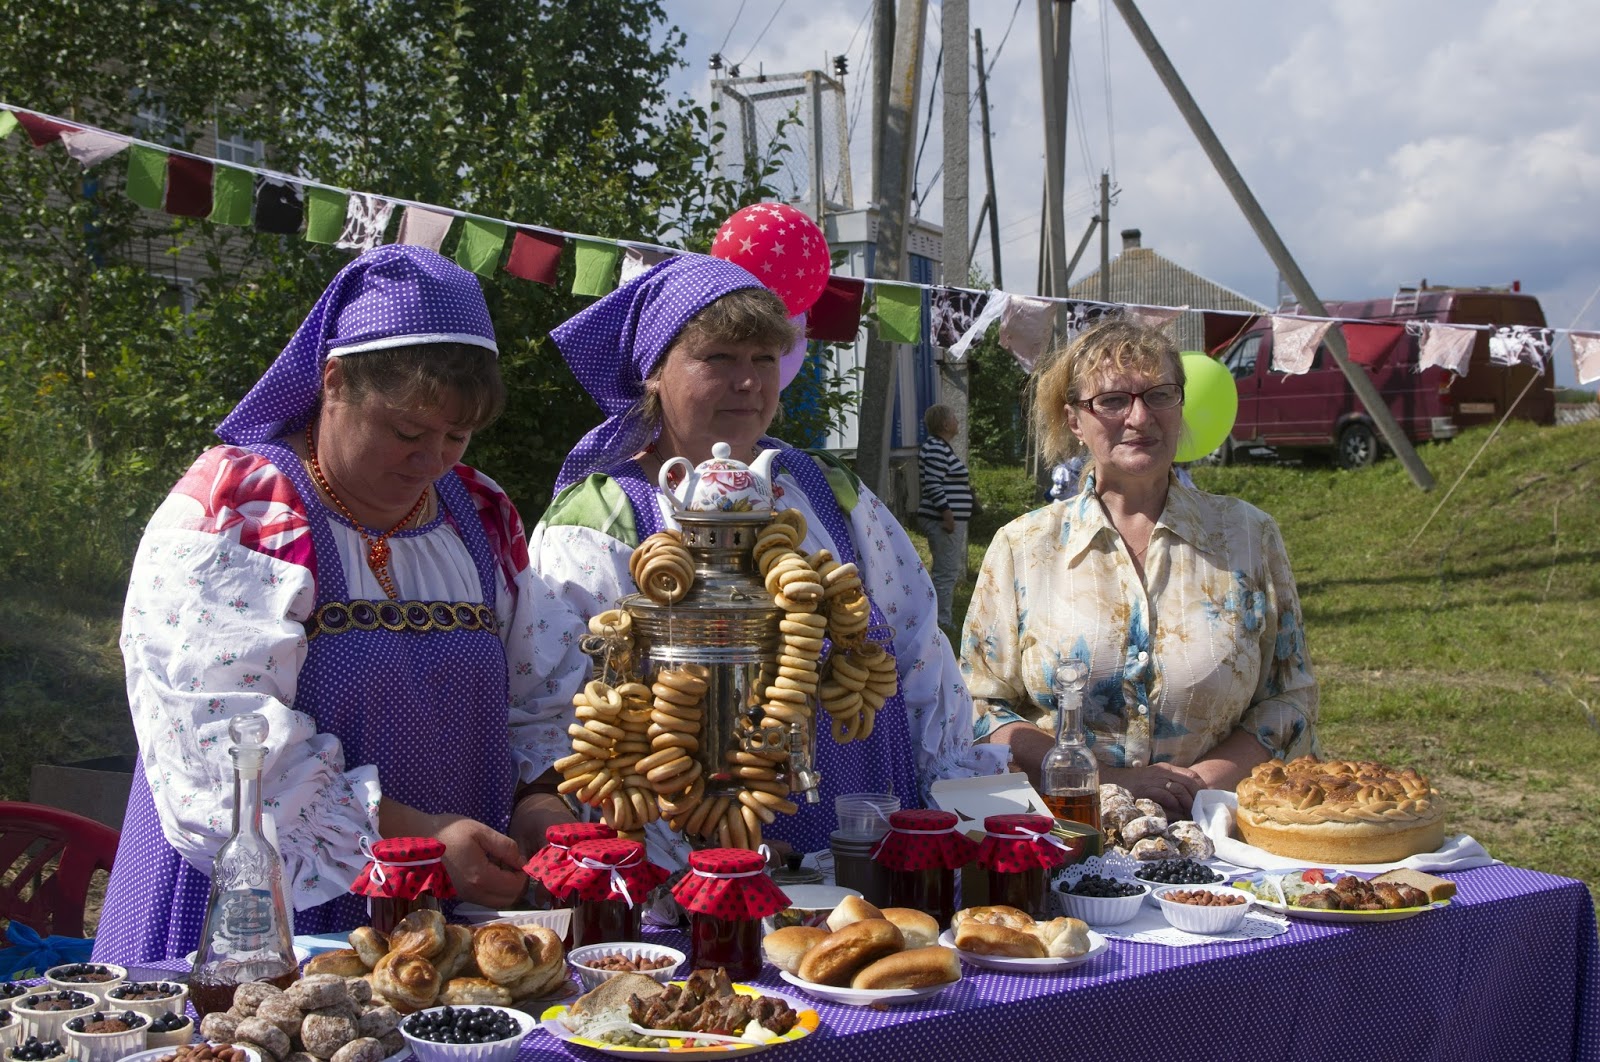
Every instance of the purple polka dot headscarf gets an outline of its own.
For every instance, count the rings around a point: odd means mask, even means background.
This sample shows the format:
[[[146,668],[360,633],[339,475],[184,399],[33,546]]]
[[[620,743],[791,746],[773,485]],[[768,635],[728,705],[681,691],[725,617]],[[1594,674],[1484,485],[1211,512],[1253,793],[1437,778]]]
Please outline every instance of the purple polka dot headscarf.
[[[640,420],[636,407],[645,394],[644,381],[684,327],[698,313],[723,296],[739,290],[763,287],[758,279],[740,266],[709,256],[685,255],[670,258],[628,282],[554,329],[550,335],[581,385],[606,415],[606,420],[586,435],[567,455],[555,486],[556,492],[596,471],[602,471],[636,453],[653,440],[656,429]]]
[[[215,431],[227,443],[246,445],[272,440],[303,426],[316,404],[321,387],[323,359],[401,346],[456,343],[480,346],[497,353],[494,333],[481,287],[474,275],[429,248],[407,245],[388,245],[364,253],[337,274],[280,355]]]

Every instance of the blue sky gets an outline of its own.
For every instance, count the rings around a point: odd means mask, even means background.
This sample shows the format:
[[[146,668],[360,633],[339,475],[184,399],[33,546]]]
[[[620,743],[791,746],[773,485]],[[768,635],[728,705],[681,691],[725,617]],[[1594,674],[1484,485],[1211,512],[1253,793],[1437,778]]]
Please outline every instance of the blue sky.
[[[1401,284],[1507,285],[1514,280],[1540,298],[1551,326],[1600,327],[1600,275],[1600,83],[1591,74],[1600,49],[1600,23],[1582,0],[1425,0],[1287,4],[1258,0],[1144,0],[1140,9],[1304,271],[1325,299],[1385,296]],[[1277,274],[1108,0],[1080,0],[1073,6],[1074,84],[1065,182],[1069,251],[1097,206],[1091,191],[1106,168],[1119,191],[1111,211],[1114,254],[1117,229],[1140,228],[1145,246],[1268,305],[1276,303]],[[674,80],[675,90],[708,101],[710,53],[744,61],[743,74],[825,68],[828,55],[849,53],[848,92],[865,96],[870,0],[743,0],[680,0],[665,0],[669,19],[687,33],[689,67]],[[1029,291],[1036,269],[1043,162],[1036,0],[971,0],[969,22],[982,30],[989,55],[1007,39],[989,82],[1005,272],[1010,290]],[[866,199],[871,132],[868,97],[850,139],[858,204]],[[977,111],[970,122],[972,210],[983,196]],[[931,83],[942,5],[930,1],[924,83]],[[920,171],[926,185],[937,167],[942,139],[937,109]],[[1574,382],[1570,350],[1563,337],[1555,351],[1556,382]],[[935,184],[922,213],[940,221],[943,187]],[[974,263],[988,265],[986,236]],[[1098,265],[1086,260],[1073,279]]]

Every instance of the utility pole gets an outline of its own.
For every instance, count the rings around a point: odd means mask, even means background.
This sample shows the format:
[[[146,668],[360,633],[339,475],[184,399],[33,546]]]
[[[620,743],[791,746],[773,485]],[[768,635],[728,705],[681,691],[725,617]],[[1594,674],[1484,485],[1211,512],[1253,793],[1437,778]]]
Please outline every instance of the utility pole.
[[[873,7],[872,110],[873,132],[873,151],[871,165],[871,197],[869,206],[876,208],[881,200],[883,184],[882,163],[883,152],[878,141],[886,127],[888,106],[893,74],[894,43],[896,29],[895,0],[874,0]]]
[[[1328,316],[1325,307],[1267,217],[1132,0],[1113,0],[1116,6],[1262,244],[1302,306],[1313,316]],[[1337,325],[1328,331],[1326,338],[1331,354],[1386,442],[1421,489],[1431,490],[1435,482],[1363,370],[1351,364],[1342,332]]]
[[[990,119],[984,53],[980,29],[975,29],[974,33],[979,89],[979,99],[983,139],[983,152],[987,194],[985,204],[989,213],[992,265],[995,288],[1003,290],[1000,241],[995,184],[991,145]]]
[[[1101,245],[1100,288],[1100,301],[1107,303],[1111,302],[1109,226],[1110,193],[1109,174],[1103,170],[1101,181],[1100,213],[1097,220],[1100,224]]]
[[[1091,237],[1100,221],[1100,217],[1096,216],[1091,218],[1077,248],[1067,266],[1067,273],[1069,277],[1075,269],[1084,252]]]
[[[1039,294],[1050,296],[1065,296],[1067,289],[1064,219],[1064,169],[1070,41],[1071,0],[1036,0],[1037,6],[1043,106],[1045,154],[1044,201]]]
[[[966,243],[968,214],[969,156],[969,78],[965,55],[969,19],[968,0],[944,0],[941,13],[943,49],[949,60],[943,65],[943,151],[944,155],[943,198],[943,259],[945,284],[965,287],[968,283],[967,266],[971,254]],[[940,355],[941,401],[957,415],[958,433],[951,446],[964,461],[969,458],[969,378],[967,361],[949,361]],[[955,535],[958,557],[966,558],[967,522],[957,522]]]
[[[877,161],[883,184],[875,190],[879,216],[872,276],[884,280],[904,279],[906,228],[914,162],[916,107],[920,78],[927,0],[902,0],[903,7],[896,17],[893,72]],[[856,472],[871,490],[887,498],[896,345],[874,336],[868,340],[858,430]]]

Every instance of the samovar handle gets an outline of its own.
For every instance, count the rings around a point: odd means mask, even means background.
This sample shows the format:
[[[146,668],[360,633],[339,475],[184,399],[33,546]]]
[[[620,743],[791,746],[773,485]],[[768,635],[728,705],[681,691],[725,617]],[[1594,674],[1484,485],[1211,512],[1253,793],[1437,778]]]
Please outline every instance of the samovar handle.
[[[804,794],[806,804],[820,803],[820,786],[821,778],[812,761],[811,745],[805,730],[800,722],[791,722],[788,729],[789,773],[791,791]]]

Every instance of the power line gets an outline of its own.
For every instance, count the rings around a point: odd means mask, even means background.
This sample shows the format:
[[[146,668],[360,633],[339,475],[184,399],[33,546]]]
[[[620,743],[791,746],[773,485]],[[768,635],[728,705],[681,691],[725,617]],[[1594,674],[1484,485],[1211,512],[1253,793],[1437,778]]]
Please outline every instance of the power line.
[[[1000,55],[1014,25],[1022,0],[1017,0],[1010,18],[1007,28],[990,60],[990,67],[992,70],[998,62]]]
[[[943,55],[943,46],[942,41],[937,56],[929,96],[928,109],[924,124],[924,128],[913,166],[913,200],[919,210],[926,197],[926,191],[920,198],[916,193],[921,161],[931,128],[936,96],[939,94]],[[930,180],[930,189],[934,181]]]
[[[741,0],[731,25],[720,48],[718,49],[719,53],[725,50],[733,32],[737,25],[745,5],[746,0]]]
[[[1113,117],[1111,66],[1109,39],[1109,12],[1106,0],[1101,0],[1100,26],[1108,143],[1111,177],[1115,179],[1117,171],[1115,149],[1115,129]]]
[[[780,0],[773,11],[772,15],[743,58],[736,64],[741,66],[750,58],[784,6],[788,0]]]

